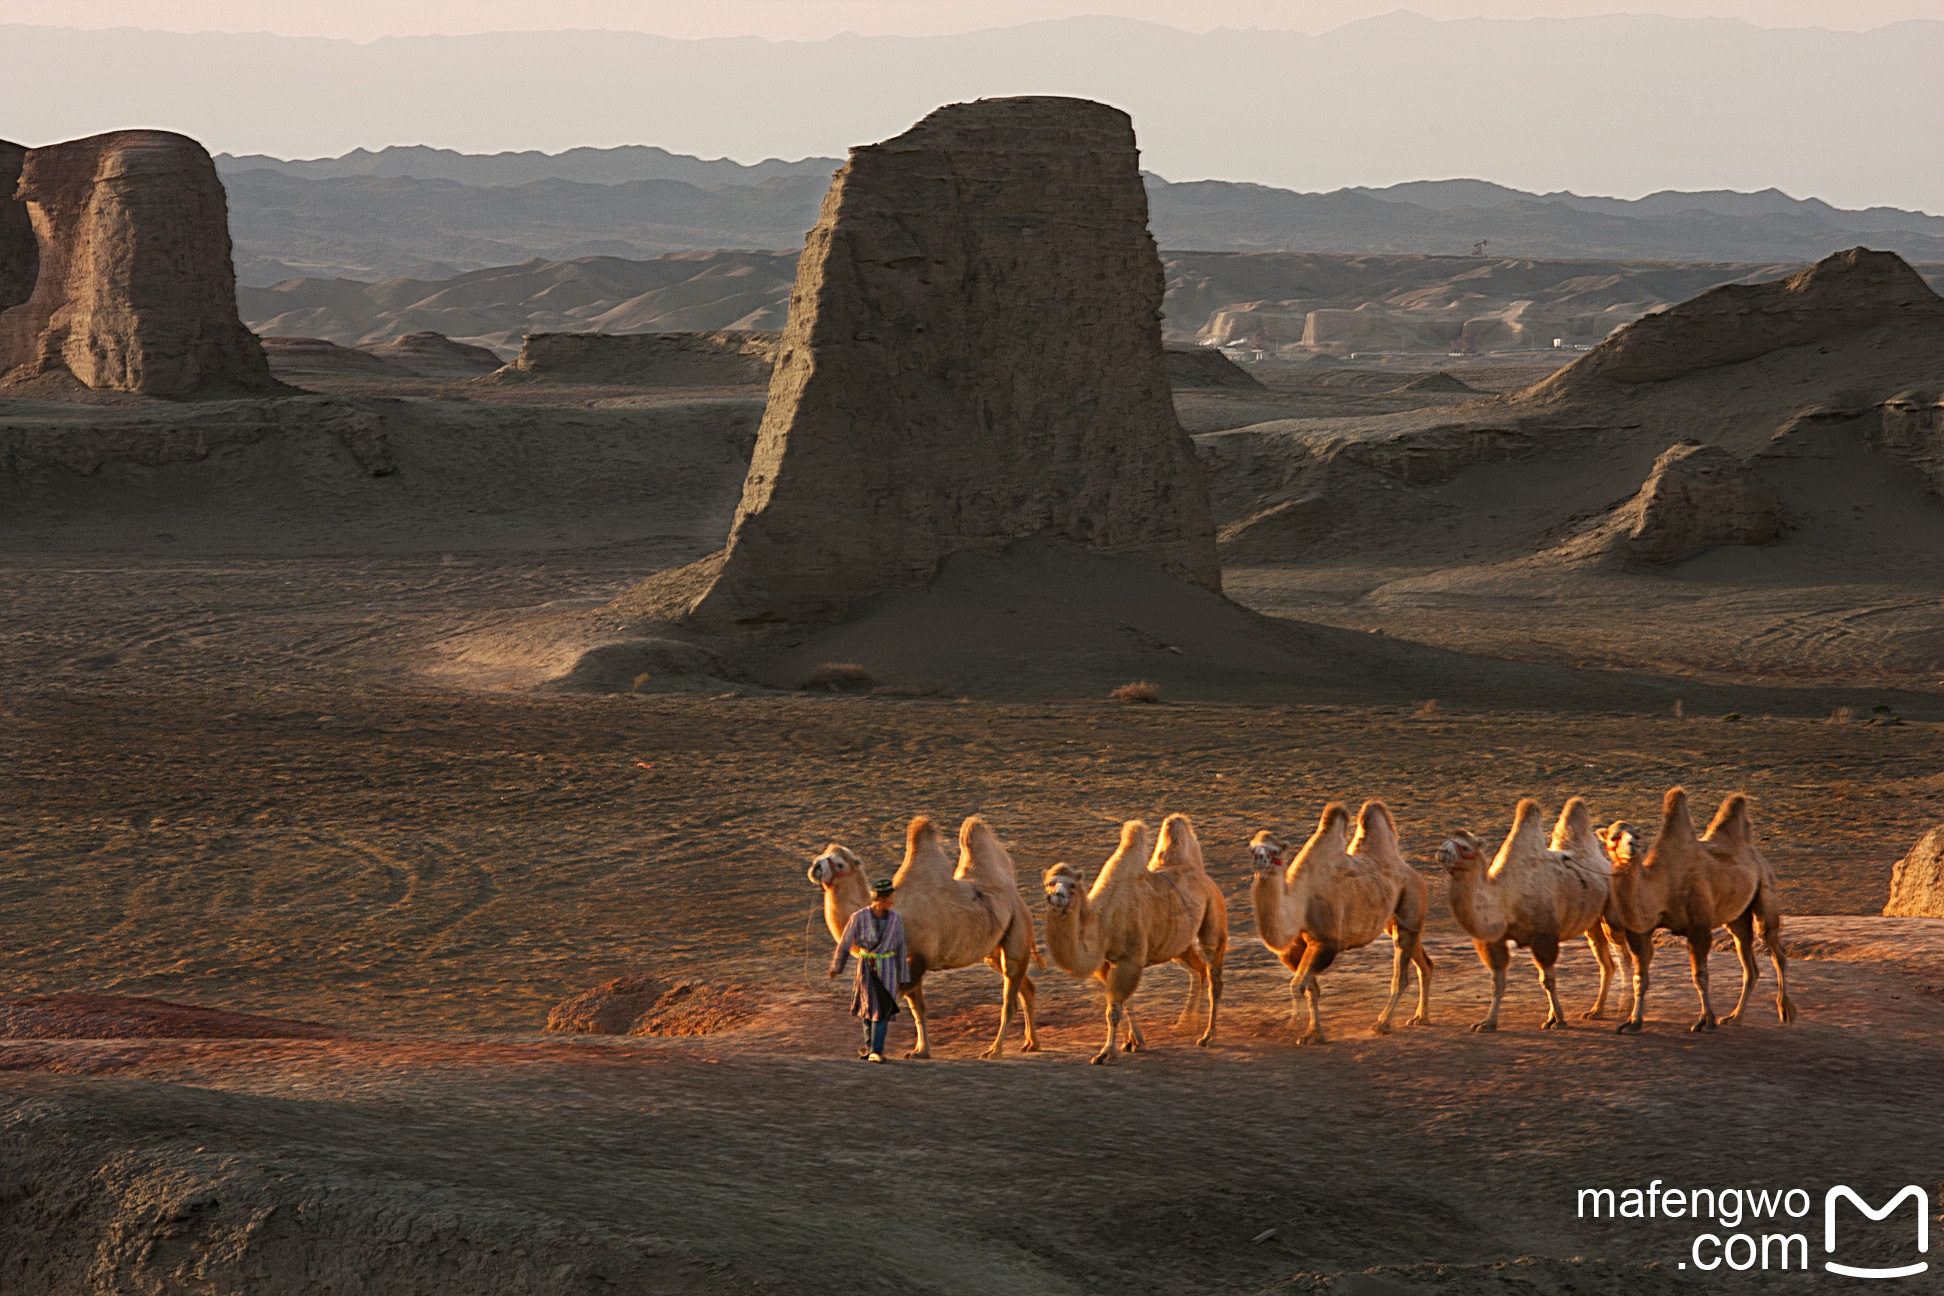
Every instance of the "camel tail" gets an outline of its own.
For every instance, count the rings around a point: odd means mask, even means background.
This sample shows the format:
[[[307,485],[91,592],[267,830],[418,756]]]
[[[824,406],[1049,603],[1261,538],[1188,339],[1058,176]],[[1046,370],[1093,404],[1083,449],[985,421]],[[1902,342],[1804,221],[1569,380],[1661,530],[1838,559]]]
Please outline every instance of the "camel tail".
[[[1151,870],[1166,868],[1188,871],[1204,871],[1202,853],[1190,819],[1185,814],[1170,814],[1163,823],[1150,866]]]
[[[1753,842],[1753,830],[1747,795],[1737,792],[1725,798],[1709,825],[1706,835],[1708,839],[1723,841],[1739,851]]]

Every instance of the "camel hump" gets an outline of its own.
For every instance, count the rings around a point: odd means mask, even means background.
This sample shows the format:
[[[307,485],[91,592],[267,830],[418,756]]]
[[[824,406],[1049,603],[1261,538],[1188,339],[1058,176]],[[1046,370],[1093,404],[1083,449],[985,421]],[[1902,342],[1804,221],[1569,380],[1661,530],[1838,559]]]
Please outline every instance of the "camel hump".
[[[1333,830],[1348,832],[1350,817],[1346,805],[1340,802],[1331,802],[1325,807],[1320,816],[1316,833],[1320,835]]]
[[[1537,802],[1530,798],[1523,798],[1516,804],[1514,821],[1500,852],[1500,861],[1515,856],[1530,857],[1545,849],[1542,822],[1542,811]]]
[[[914,852],[923,844],[928,842],[935,845],[937,838],[937,830],[932,820],[928,816],[920,815],[914,817],[909,823],[907,831],[907,853]]]
[[[1371,800],[1364,803],[1358,817],[1357,832],[1350,849],[1352,854],[1368,854],[1378,851],[1388,854],[1400,854],[1400,844],[1394,820],[1386,804],[1379,800]]]
[[[1567,801],[1556,822],[1550,839],[1550,849],[1580,855],[1597,853],[1598,842],[1592,822],[1589,808],[1583,798],[1575,796]]]
[[[1150,865],[1151,869],[1172,869],[1197,872],[1204,871],[1204,863],[1198,840],[1188,816],[1179,813],[1169,815],[1164,821]]]
[[[1724,799],[1709,825],[1706,835],[1710,840],[1725,840],[1737,847],[1745,846],[1752,841],[1753,833],[1748,797],[1744,793],[1736,792]]]
[[[1120,852],[1125,853],[1136,847],[1144,847],[1150,831],[1149,826],[1144,820],[1132,819],[1123,823],[1120,836]]]
[[[974,815],[966,818],[962,823],[959,835],[961,855],[958,870],[959,876],[983,877],[1004,884],[1016,882],[1016,866],[990,825],[982,816]]]
[[[1677,786],[1668,790],[1664,797],[1663,808],[1663,817],[1658,836],[1665,839],[1679,835],[1692,839],[1694,834],[1687,796],[1684,788]]]

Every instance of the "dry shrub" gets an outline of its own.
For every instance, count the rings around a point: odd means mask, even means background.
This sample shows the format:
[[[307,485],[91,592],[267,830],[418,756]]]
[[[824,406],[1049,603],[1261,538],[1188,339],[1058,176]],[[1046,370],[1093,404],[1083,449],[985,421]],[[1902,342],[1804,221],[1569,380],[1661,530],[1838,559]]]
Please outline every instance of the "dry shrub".
[[[1437,715],[1439,711],[1439,702],[1436,698],[1425,701],[1414,710],[1413,715],[1418,718],[1431,718]]]
[[[1852,723],[1856,717],[1854,707],[1842,706],[1832,710],[1825,723],[1839,725]]]
[[[1673,704],[1672,709],[1672,715],[1676,718],[1684,718],[1684,704],[1682,700],[1677,699]]]
[[[866,670],[856,663],[825,662],[819,665],[802,678],[796,686],[799,690],[832,692],[867,691],[874,687],[876,681]]]
[[[1161,699],[1161,691],[1158,685],[1146,680],[1138,680],[1115,688],[1109,695],[1112,700],[1125,703],[1158,703]]]
[[[681,982],[674,985],[626,1032],[633,1036],[700,1036],[732,1030],[753,1020],[757,1014],[757,1002],[739,986],[720,987],[702,983]]]

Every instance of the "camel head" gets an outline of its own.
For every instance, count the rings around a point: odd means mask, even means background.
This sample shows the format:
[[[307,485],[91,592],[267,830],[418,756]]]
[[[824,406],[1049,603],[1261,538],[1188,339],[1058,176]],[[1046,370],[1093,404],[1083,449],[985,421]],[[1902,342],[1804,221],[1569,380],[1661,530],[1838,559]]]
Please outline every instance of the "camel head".
[[[1269,830],[1261,830],[1254,835],[1249,846],[1254,874],[1258,876],[1280,875],[1285,869],[1284,846]]]
[[[1616,821],[1606,828],[1598,831],[1596,835],[1614,862],[1620,865],[1632,864],[1643,857],[1643,841],[1640,831],[1632,825],[1621,821]]]
[[[1434,857],[1436,864],[1448,873],[1460,873],[1483,866],[1489,862],[1483,851],[1483,844],[1471,831],[1460,829],[1442,843]]]
[[[1058,863],[1046,871],[1043,879],[1047,902],[1050,909],[1063,914],[1073,906],[1077,897],[1083,894],[1083,878],[1079,870],[1065,863]]]
[[[839,844],[831,843],[812,863],[808,871],[809,881],[823,889],[833,889],[840,880],[851,874],[863,875],[864,863],[849,849]]]

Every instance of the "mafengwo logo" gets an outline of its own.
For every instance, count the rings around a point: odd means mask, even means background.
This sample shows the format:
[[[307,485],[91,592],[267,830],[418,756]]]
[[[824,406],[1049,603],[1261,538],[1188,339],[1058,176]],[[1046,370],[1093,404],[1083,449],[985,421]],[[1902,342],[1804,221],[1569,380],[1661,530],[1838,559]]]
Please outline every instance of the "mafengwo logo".
[[[1814,1198],[1808,1190],[1666,1188],[1658,1178],[1644,1188],[1578,1190],[1578,1218],[1710,1221],[1726,1232],[1696,1232],[1677,1268],[1708,1273],[1812,1269],[1809,1233],[1787,1231],[1791,1221],[1809,1218]],[[1918,1257],[1928,1253],[1931,1201],[1923,1187],[1906,1184],[1878,1208],[1848,1185],[1836,1185],[1823,1192],[1823,1270],[1831,1274],[1862,1279],[1903,1279],[1925,1274],[1931,1265],[1921,1257],[1900,1263],[1855,1263],[1857,1257],[1841,1258],[1840,1224],[1858,1216],[1873,1222],[1892,1220],[1907,1203],[1914,1218],[1910,1237]]]

